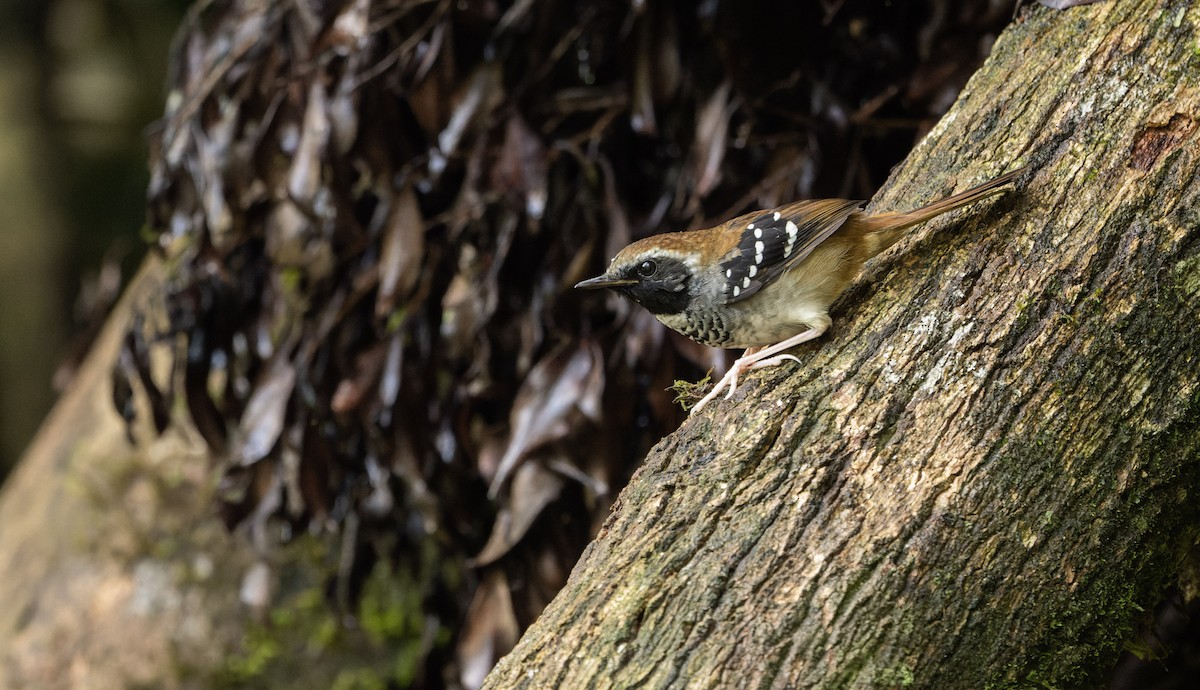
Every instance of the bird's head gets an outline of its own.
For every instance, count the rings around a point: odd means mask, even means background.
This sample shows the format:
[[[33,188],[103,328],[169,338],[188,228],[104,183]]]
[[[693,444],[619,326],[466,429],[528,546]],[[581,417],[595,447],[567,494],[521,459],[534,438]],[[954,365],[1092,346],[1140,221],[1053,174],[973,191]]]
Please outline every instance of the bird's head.
[[[611,288],[631,299],[656,315],[676,314],[684,311],[693,297],[691,287],[697,261],[693,255],[675,248],[664,245],[662,238],[667,236],[657,236],[635,242],[619,252],[604,274],[578,283],[575,287],[579,289],[592,289]]]

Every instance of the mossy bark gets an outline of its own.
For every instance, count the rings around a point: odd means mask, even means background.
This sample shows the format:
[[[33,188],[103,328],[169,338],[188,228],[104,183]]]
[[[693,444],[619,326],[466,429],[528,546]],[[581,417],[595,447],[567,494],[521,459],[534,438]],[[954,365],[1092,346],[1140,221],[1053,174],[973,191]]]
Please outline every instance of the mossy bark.
[[[825,338],[796,352],[803,362],[752,375],[731,400],[712,405],[656,447],[624,492],[563,590],[489,677],[486,687],[933,687],[1074,686],[1098,683],[1195,540],[1200,439],[1200,183],[1196,175],[1200,152],[1200,8],[1191,2],[1104,2],[1060,12],[1034,6],[998,39],[991,58],[871,206],[906,209],[1027,163],[1033,168],[1013,193],[927,225],[875,262],[833,313],[835,325]]]

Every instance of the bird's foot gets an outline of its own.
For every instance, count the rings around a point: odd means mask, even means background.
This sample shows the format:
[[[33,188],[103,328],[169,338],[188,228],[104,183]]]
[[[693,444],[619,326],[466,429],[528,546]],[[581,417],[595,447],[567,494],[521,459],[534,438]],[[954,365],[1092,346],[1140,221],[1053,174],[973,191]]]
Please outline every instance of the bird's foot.
[[[800,364],[800,359],[792,355],[782,354],[764,358],[760,356],[769,353],[760,348],[754,348],[753,353],[749,350],[740,358],[734,362],[726,374],[689,412],[693,413],[697,412],[714,399],[727,387],[728,391],[724,397],[728,400],[735,392],[739,376],[743,373],[753,370],[775,366],[789,360]]]

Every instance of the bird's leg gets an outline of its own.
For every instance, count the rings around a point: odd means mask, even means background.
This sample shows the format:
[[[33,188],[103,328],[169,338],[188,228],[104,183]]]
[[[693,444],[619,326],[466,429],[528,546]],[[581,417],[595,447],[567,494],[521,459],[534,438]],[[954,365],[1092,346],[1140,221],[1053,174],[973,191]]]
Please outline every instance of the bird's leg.
[[[781,353],[799,344],[815,339],[825,332],[826,326],[807,330],[769,347],[761,348],[756,347],[748,348],[739,359],[735,361],[722,379],[690,411],[697,412],[714,398],[727,386],[729,390],[725,396],[726,399],[730,398],[736,389],[737,381],[740,374],[751,370],[775,366],[789,360],[799,363],[799,359],[792,355]]]

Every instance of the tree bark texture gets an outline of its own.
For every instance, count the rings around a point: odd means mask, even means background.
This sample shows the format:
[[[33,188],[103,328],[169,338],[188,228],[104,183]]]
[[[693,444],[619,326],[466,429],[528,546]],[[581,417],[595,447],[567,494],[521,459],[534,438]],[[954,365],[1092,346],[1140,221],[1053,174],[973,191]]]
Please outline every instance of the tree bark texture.
[[[999,38],[990,59],[870,207],[905,210],[1027,163],[1033,167],[1015,192],[923,226],[872,265],[833,311],[834,327],[825,338],[796,352],[803,362],[751,375],[731,400],[712,405],[654,448],[562,591],[491,675],[485,687],[650,687],[743,688],[1080,686],[1100,683],[1145,610],[1150,610],[1195,540],[1200,366],[1200,183],[1197,179],[1200,108],[1200,8],[1191,2],[1103,2],[1060,12],[1034,6]]]

